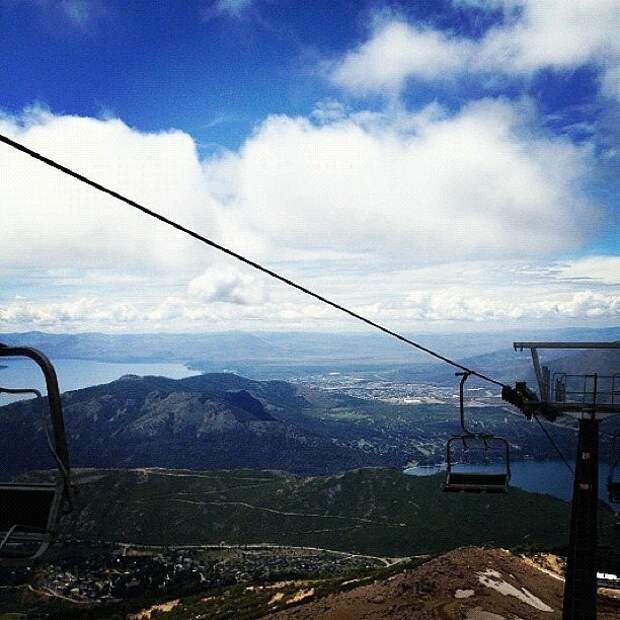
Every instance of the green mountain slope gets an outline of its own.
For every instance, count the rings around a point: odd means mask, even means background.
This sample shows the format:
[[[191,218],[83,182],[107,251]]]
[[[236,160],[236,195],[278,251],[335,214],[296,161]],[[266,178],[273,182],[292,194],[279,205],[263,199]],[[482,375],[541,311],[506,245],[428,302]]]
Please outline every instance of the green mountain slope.
[[[356,470],[336,475],[306,478],[280,472],[242,470],[199,472],[164,470],[82,470],[77,512],[65,526],[65,531],[78,538],[150,544],[236,544],[269,543],[317,547],[386,556],[398,556],[437,552],[463,545],[482,544],[511,547],[523,544],[563,545],[566,541],[569,513],[568,504],[550,497],[513,489],[505,495],[444,494],[440,489],[441,476],[416,478],[393,470],[377,468]]]

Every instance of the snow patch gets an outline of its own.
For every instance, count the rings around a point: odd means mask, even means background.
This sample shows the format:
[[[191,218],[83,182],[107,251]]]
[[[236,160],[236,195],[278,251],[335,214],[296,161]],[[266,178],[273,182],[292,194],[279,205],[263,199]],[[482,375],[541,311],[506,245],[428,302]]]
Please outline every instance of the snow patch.
[[[475,591],[471,589],[457,589],[454,594],[454,598],[458,599],[462,599],[469,598],[475,595]]]
[[[502,579],[502,574],[497,571],[490,568],[487,568],[484,572],[485,576],[493,577],[497,579]]]
[[[512,596],[533,607],[541,611],[548,612],[553,612],[553,609],[537,597],[524,588],[520,590],[503,580],[501,574],[491,569],[488,569],[482,572],[478,572],[478,578],[480,583],[486,587],[493,589],[505,596]]]

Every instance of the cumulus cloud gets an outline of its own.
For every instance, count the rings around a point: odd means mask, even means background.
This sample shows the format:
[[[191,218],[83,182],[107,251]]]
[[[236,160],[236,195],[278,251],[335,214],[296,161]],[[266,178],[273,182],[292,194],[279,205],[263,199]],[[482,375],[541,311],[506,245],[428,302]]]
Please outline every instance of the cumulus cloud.
[[[207,303],[220,302],[244,305],[255,305],[264,302],[267,298],[267,293],[264,284],[259,283],[255,277],[231,267],[222,266],[222,267],[209,269],[189,282],[188,289],[189,295]]]
[[[419,263],[445,260],[456,252],[464,258],[499,257],[550,252],[577,244],[596,221],[596,210],[580,190],[591,164],[588,146],[576,147],[569,140],[536,133],[526,119],[530,109],[504,101],[485,100],[468,105],[451,117],[434,105],[418,113],[389,115],[356,113],[351,115],[331,104],[320,121],[284,116],[269,117],[237,152],[227,152],[200,162],[193,140],[184,132],[140,133],[118,120],[55,115],[35,109],[20,119],[0,117],[0,131],[168,216],[252,256],[364,254]],[[1,268],[112,270],[123,272],[195,274],[217,261],[217,255],[169,228],[4,146],[0,148],[3,206],[11,216],[5,221],[0,254]]]
[[[3,239],[0,248],[0,265],[5,268],[27,268],[34,269],[112,267],[121,270],[175,270],[191,268],[206,252],[196,252],[196,244],[114,200],[63,175],[22,154],[4,146],[0,148],[0,170],[3,210],[10,214],[3,222]],[[119,120],[55,115],[43,110],[29,110],[20,118],[0,116],[0,129],[4,134],[185,224],[196,227],[213,237],[218,237],[216,206],[207,186],[193,140],[183,132],[142,133],[129,127]]]
[[[101,323],[105,323],[112,327],[120,323],[133,324],[139,317],[139,312],[133,304],[123,303],[110,303],[97,298],[80,298],[63,302],[33,302],[23,298],[18,298],[0,306],[0,325],[4,325],[14,328],[22,328],[26,326],[33,326],[39,328],[51,327],[62,328]]]
[[[398,91],[407,77],[415,76],[424,79],[444,78],[462,67],[467,62],[473,50],[473,44],[463,39],[452,39],[441,32],[409,25],[401,21],[393,21],[379,25],[370,39],[355,50],[348,53],[333,66],[330,75],[332,81],[342,87],[359,92],[370,92],[379,90]]]
[[[0,303],[0,330],[7,331],[11,330],[48,329],[63,331],[103,330],[108,331],[191,331],[221,329],[260,328],[281,329],[284,323],[289,328],[299,327],[306,328],[314,323],[333,322],[337,316],[333,310],[318,303],[292,301],[282,298],[272,302],[265,297],[255,305],[246,303],[248,298],[243,298],[243,303],[220,298],[211,300],[192,296],[168,297],[162,301],[133,303],[120,301],[111,301],[107,298],[94,297],[78,297],[60,302],[52,302],[18,297]]]
[[[460,72],[496,72],[507,74],[525,75],[546,67],[562,70],[574,68],[589,63],[596,63],[600,68],[603,94],[620,98],[620,36],[620,4],[615,0],[498,0],[488,2],[474,0],[452,0],[456,4],[474,6],[479,10],[503,9],[504,21],[489,29],[481,39],[474,40],[408,23],[400,17],[377,21],[368,40],[332,64],[329,75],[333,83],[357,93],[377,92],[390,93],[400,90],[408,78],[431,79],[448,79]]]
[[[492,29],[482,39],[478,60],[482,65],[497,68],[504,66],[509,70],[520,72],[534,71],[542,67],[570,68],[594,61],[604,62],[609,60],[620,61],[620,42],[618,36],[620,29],[620,6],[616,0],[547,0],[543,2],[536,0],[505,0],[499,3],[506,10],[508,15],[519,15]]]
[[[219,329],[310,329],[355,328],[356,324],[329,307],[283,294],[279,294],[272,299],[267,298],[250,304],[245,296],[242,303],[220,297],[168,296],[164,300],[134,303],[99,297],[78,297],[60,302],[16,298],[0,303],[0,330],[53,329],[59,331],[94,330],[117,331],[191,331]],[[485,322],[500,327],[525,323],[556,322],[553,324],[569,324],[574,321],[602,325],[617,322],[620,315],[620,295],[617,290],[573,289],[550,284],[543,286],[522,284],[514,287],[507,281],[501,284],[451,285],[444,287],[439,281],[430,286],[419,286],[404,298],[398,299],[399,291],[387,286],[387,293],[375,294],[369,288],[365,305],[352,303],[355,296],[353,282],[348,285],[349,293],[344,300],[357,312],[399,329],[425,329],[432,325],[468,325]],[[379,275],[362,279],[366,286],[379,279]],[[383,279],[400,280],[391,274],[383,274]]]
[[[357,251],[414,262],[430,262],[458,256],[463,258],[500,257],[546,253],[578,244],[596,220],[596,210],[580,190],[590,166],[590,151],[565,139],[536,134],[526,120],[529,110],[506,101],[486,100],[467,105],[457,115],[417,114],[413,124],[405,114],[390,124],[352,116],[329,123],[315,124],[304,118],[273,116],[263,123],[237,153],[224,156],[226,170],[231,183],[227,197],[229,214],[274,245],[299,249]],[[206,165],[222,166],[221,159]]]
[[[353,113],[335,102],[323,102],[311,118],[269,117],[239,149],[200,161],[193,140],[184,132],[140,133],[116,119],[83,118],[33,110],[19,118],[0,116],[0,131],[228,245],[262,261],[316,289],[377,318],[398,324],[444,316],[480,317],[549,316],[609,319],[617,310],[601,287],[614,284],[615,257],[593,257],[557,263],[545,269],[534,257],[576,247],[596,220],[596,207],[587,200],[581,188],[589,173],[592,157],[589,145],[579,146],[534,130],[535,111],[527,104],[482,100],[451,114],[436,104],[412,114],[404,110]],[[171,330],[342,325],[338,313],[304,300],[246,270],[232,267],[217,254],[177,233],[5,147],[0,147],[0,193],[4,218],[0,262],[4,299],[0,296],[0,322],[4,329],[80,329]],[[449,289],[454,298],[437,300],[438,289],[465,281],[477,283],[473,290]],[[527,289],[528,283],[555,281],[564,288],[547,293]],[[405,301],[402,292],[418,284],[424,299]],[[498,280],[524,284],[518,293],[496,288]],[[531,260],[533,267],[508,268],[510,256]],[[592,297],[574,298],[585,277]],[[505,299],[522,298],[522,308],[507,308]],[[16,291],[30,299],[9,297]]]
[[[168,297],[155,307],[147,312],[145,317],[147,321],[162,322],[166,322],[175,321],[179,319],[184,319],[186,314],[186,300],[178,297]]]
[[[462,291],[447,290],[433,293],[411,293],[407,299],[409,306],[406,313],[411,319],[427,321],[491,321],[533,319],[565,318],[576,319],[618,319],[620,315],[620,295],[608,294],[586,290],[552,299],[536,301],[520,301],[508,296],[501,300],[469,294]]]

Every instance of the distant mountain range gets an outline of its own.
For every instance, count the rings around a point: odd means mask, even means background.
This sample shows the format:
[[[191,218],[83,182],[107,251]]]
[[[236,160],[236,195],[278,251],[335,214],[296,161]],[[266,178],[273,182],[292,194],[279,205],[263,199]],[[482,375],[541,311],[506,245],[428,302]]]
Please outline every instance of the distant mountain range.
[[[552,373],[568,373],[577,375],[597,373],[608,376],[620,373],[620,349],[608,350],[593,349],[589,350],[572,351],[565,349],[539,350],[542,365],[547,365]],[[516,381],[525,380],[535,388],[536,385],[530,350],[516,351],[510,348],[458,360],[464,365],[501,381],[512,383]],[[454,369],[446,365],[439,366],[435,365],[394,370],[391,376],[405,380],[416,378],[440,384],[450,385],[454,384]],[[472,376],[471,383],[482,383]]]
[[[186,334],[110,334],[94,333],[60,334],[37,332],[0,334],[0,342],[33,346],[42,350],[53,359],[64,358],[122,362],[182,362],[204,371],[212,372],[231,370],[255,378],[284,378],[300,371],[335,369],[357,369],[376,370],[386,367],[408,367],[420,365],[419,370],[424,373],[441,368],[426,354],[382,334],[372,332],[362,333],[258,332],[254,333],[234,332]],[[620,340],[620,326],[602,329],[576,328],[553,330],[517,330],[501,332],[441,334],[409,334],[418,343],[460,360],[467,360],[499,351],[515,356],[510,347],[515,340]]]

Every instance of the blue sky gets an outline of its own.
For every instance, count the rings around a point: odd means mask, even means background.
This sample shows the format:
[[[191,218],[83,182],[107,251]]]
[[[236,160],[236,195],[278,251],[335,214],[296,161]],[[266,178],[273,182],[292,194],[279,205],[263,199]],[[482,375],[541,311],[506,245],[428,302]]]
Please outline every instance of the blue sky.
[[[269,0],[196,0],[192,2],[121,2],[97,0],[6,0],[0,7],[0,130],[102,181],[385,322],[413,331],[564,325],[616,325],[620,309],[618,239],[618,173],[620,158],[620,7],[615,1],[451,0],[412,3]],[[19,329],[134,331],[229,329],[346,329],[350,325],[329,311],[142,219],[2,148],[0,186],[8,242],[0,250],[0,330]]]

